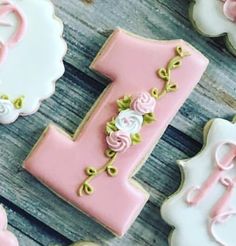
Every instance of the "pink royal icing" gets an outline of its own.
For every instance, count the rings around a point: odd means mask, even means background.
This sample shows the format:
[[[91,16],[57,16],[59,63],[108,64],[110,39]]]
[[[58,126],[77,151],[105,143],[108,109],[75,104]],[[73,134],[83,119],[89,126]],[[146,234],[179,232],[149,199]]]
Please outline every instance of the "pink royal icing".
[[[113,132],[108,136],[106,138],[107,143],[110,149],[116,152],[125,152],[131,145],[131,141],[130,134],[126,132],[118,131],[114,132]]]
[[[24,168],[67,201],[98,221],[117,235],[122,236],[129,228],[147,201],[149,195],[130,178],[144,160],[171,120],[197,83],[200,79],[208,64],[208,60],[201,54],[185,42],[181,40],[171,41],[156,41],[139,38],[118,28],[110,38],[91,66],[96,71],[110,78],[113,82],[103,95],[83,127],[79,129],[73,139],[68,138],[60,130],[53,126],[49,127],[24,163]],[[85,170],[90,163],[97,164],[96,168],[107,161],[104,151],[107,147],[104,135],[104,126],[114,115],[116,111],[115,100],[122,97],[128,93],[134,95],[144,91],[148,91],[152,88],[157,87],[161,89],[164,81],[156,76],[157,69],[165,67],[174,55],[177,46],[182,46],[184,50],[190,51],[191,55],[183,60],[182,66],[174,71],[172,75],[179,87],[177,91],[162,98],[154,110],[159,119],[149,126],[141,129],[142,137],[142,142],[116,157],[116,164],[119,168],[119,174],[109,179],[104,172],[92,181],[92,186],[96,188],[96,192],[90,196],[77,196],[78,183],[82,183],[86,177]],[[122,122],[129,126],[129,120],[127,116]]]
[[[154,112],[154,111],[156,104],[156,100],[149,94],[151,93],[143,92],[135,99],[132,106],[133,110],[143,115],[145,114]]]
[[[14,234],[7,230],[7,216],[6,212],[2,206],[0,204],[0,246],[19,246],[18,240],[17,239],[14,235]]]
[[[216,165],[215,169],[213,172],[205,182],[202,186],[201,188],[197,187],[195,187],[191,188],[187,195],[187,199],[186,200],[188,204],[193,205],[197,205],[200,201],[206,197],[204,196],[210,195],[210,192],[214,187],[221,179],[224,172],[229,170],[233,168],[234,166],[232,163],[235,157],[236,153],[236,145],[235,147],[233,143],[232,145],[234,146],[231,150],[224,158],[221,162],[218,157],[218,153],[219,153],[221,148],[226,144],[222,143],[217,147],[216,152],[215,159]],[[191,194],[195,193],[194,194],[194,195]]]
[[[236,0],[224,0],[225,3],[224,4],[223,10],[226,17],[232,21],[236,22]]]
[[[226,175],[225,177],[227,171],[231,170],[234,166],[233,161],[236,157],[236,143],[230,142],[223,142],[217,146],[215,155],[216,167],[214,171],[204,183],[201,188],[195,187],[190,190],[187,195],[187,203],[193,206],[195,206],[201,202],[205,197],[211,195],[211,190],[215,187],[218,182],[222,183],[226,188],[225,193],[220,197],[218,201],[213,208],[210,215],[209,232],[216,242],[223,246],[229,245],[222,241],[214,230],[214,226],[220,223],[224,223],[233,216],[236,215],[236,208],[232,209],[230,206],[230,202],[234,194],[236,186],[236,178],[232,179]],[[231,146],[230,151],[224,156],[223,160],[219,160],[218,155],[221,149],[225,145]],[[193,191],[195,194],[192,196]]]
[[[26,31],[27,25],[26,19],[24,15],[18,7],[14,4],[7,0],[5,0],[0,3],[0,26],[13,26],[2,18],[6,17],[9,14],[13,13],[17,18],[18,22],[18,26],[17,26],[15,31],[10,37],[7,41],[1,41],[0,44],[0,64],[3,63],[6,58],[8,51],[8,49],[14,46],[19,42],[22,40]]]

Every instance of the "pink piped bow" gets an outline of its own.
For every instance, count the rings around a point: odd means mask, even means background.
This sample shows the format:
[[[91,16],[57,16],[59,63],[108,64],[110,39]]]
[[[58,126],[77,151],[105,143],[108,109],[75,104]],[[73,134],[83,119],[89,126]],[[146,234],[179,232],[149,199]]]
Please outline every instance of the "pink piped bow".
[[[236,22],[236,0],[222,0],[225,2],[224,5],[223,9],[225,16],[229,19],[234,22]]]
[[[14,234],[7,230],[7,223],[8,225],[7,215],[5,210],[0,204],[0,246],[19,246],[19,244],[17,239]]]

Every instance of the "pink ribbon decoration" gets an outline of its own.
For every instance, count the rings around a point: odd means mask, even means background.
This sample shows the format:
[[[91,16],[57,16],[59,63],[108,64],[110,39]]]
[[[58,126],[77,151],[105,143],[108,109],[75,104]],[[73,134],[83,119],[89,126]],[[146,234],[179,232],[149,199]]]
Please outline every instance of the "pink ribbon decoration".
[[[224,194],[219,200],[216,204],[212,211],[211,216],[211,220],[209,226],[209,231],[212,236],[215,240],[217,242],[221,245],[223,246],[227,246],[227,244],[225,243],[219,238],[214,230],[214,225],[218,224],[219,223],[224,223],[233,216],[235,216],[236,214],[236,209],[232,209],[229,205],[236,187],[236,177],[233,179],[226,177],[221,180],[221,182],[226,188],[226,190]]]
[[[222,0],[225,2],[223,8],[224,13],[227,18],[234,22],[236,22],[236,0]]]
[[[3,20],[5,16],[12,13],[15,14],[19,22],[15,32],[13,33],[7,41],[0,41],[0,64],[2,64],[5,60],[7,56],[8,50],[10,48],[14,46],[19,42],[21,41],[26,31],[27,25],[27,23],[24,15],[19,8],[12,3],[8,0],[4,0],[0,5],[0,26],[8,27],[13,25]]]
[[[219,182],[223,175],[225,171],[227,171],[233,168],[234,166],[232,162],[236,156],[236,143],[230,142],[223,142],[217,146],[215,153],[215,158],[216,166],[214,171],[213,172],[204,183],[201,188],[199,187],[194,187],[190,189],[187,195],[186,202],[190,205],[197,205],[200,201],[204,199],[207,194],[210,194],[211,189]],[[228,155],[224,156],[223,160],[220,160],[218,154],[220,150],[225,144],[231,145],[233,146],[227,154]]]
[[[216,166],[213,172],[203,184],[200,188],[196,187],[191,188],[187,193],[186,202],[190,205],[195,206],[199,204],[206,196],[211,194],[211,190],[213,189],[216,184],[220,182],[222,184],[226,187],[226,191],[218,201],[213,208],[210,215],[209,232],[216,242],[223,246],[228,246],[219,238],[214,230],[214,226],[220,223],[224,223],[233,216],[236,215],[236,209],[232,209],[229,205],[236,187],[236,176],[233,180],[229,177],[225,176],[225,172],[226,172],[234,168],[233,160],[236,158],[236,143],[232,142],[221,142],[217,147],[215,153],[215,158]],[[221,148],[225,145],[229,145],[230,149],[228,153],[224,156],[222,160],[220,160],[219,155]]]

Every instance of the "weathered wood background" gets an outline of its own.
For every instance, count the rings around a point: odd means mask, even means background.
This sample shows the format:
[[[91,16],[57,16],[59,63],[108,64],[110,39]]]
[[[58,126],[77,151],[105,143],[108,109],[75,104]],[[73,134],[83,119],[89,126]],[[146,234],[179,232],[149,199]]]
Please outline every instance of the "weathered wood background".
[[[38,113],[32,116],[19,119],[16,123],[8,126],[0,126],[0,202],[4,204],[9,214],[10,229],[14,230],[19,238],[21,246],[52,245],[68,245],[71,241],[80,240],[91,240],[104,245],[149,245],[166,246],[170,229],[160,217],[160,207],[164,199],[175,191],[180,183],[180,173],[175,160],[195,155],[201,147],[203,126],[210,119],[216,117],[232,118],[236,110],[236,59],[226,51],[223,38],[212,39],[203,37],[194,31],[188,17],[189,0],[96,0],[92,1],[70,0],[54,0],[57,14],[65,22],[65,36],[69,49],[65,59],[66,72],[63,78],[58,81],[55,95],[43,103]],[[21,164],[49,122],[54,122],[70,133],[74,132],[87,112],[106,86],[107,82],[103,78],[96,75],[89,70],[89,65],[110,33],[117,25],[137,34],[156,39],[171,39],[182,38],[191,43],[210,59],[210,66],[201,81],[174,119],[147,162],[135,178],[151,193],[151,198],[130,230],[123,239],[119,239],[114,237],[102,227],[64,202],[53,194],[30,175],[22,170]]]

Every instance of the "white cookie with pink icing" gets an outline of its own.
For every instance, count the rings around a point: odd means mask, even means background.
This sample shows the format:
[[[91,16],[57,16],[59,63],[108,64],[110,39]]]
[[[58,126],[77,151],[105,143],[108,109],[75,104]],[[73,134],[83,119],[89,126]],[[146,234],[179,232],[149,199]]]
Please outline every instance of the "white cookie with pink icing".
[[[7,216],[6,212],[2,206],[0,204],[0,246],[19,246],[19,244],[17,239],[14,234],[7,230],[7,225],[8,223]]]
[[[65,42],[62,38],[63,26],[60,20],[55,17],[54,8],[52,4],[49,0],[0,0],[0,124],[8,124],[13,122],[21,115],[28,115],[37,111],[40,105],[41,101],[52,95],[55,89],[55,82],[64,72],[64,66],[62,61],[66,51],[66,46]]]
[[[184,180],[179,191],[164,203],[161,210],[162,215],[166,222],[175,228],[171,236],[170,245],[175,246],[197,246],[201,245],[208,246],[235,246],[236,238],[235,230],[236,226],[236,124],[222,119],[216,119],[209,122],[205,128],[205,142],[204,147],[201,152],[191,159],[180,161],[178,163],[181,167]]]
[[[191,17],[195,26],[196,26],[197,30],[207,36],[215,37],[223,35],[226,35],[226,43],[229,49],[236,55],[236,0],[195,0],[191,8]]]

